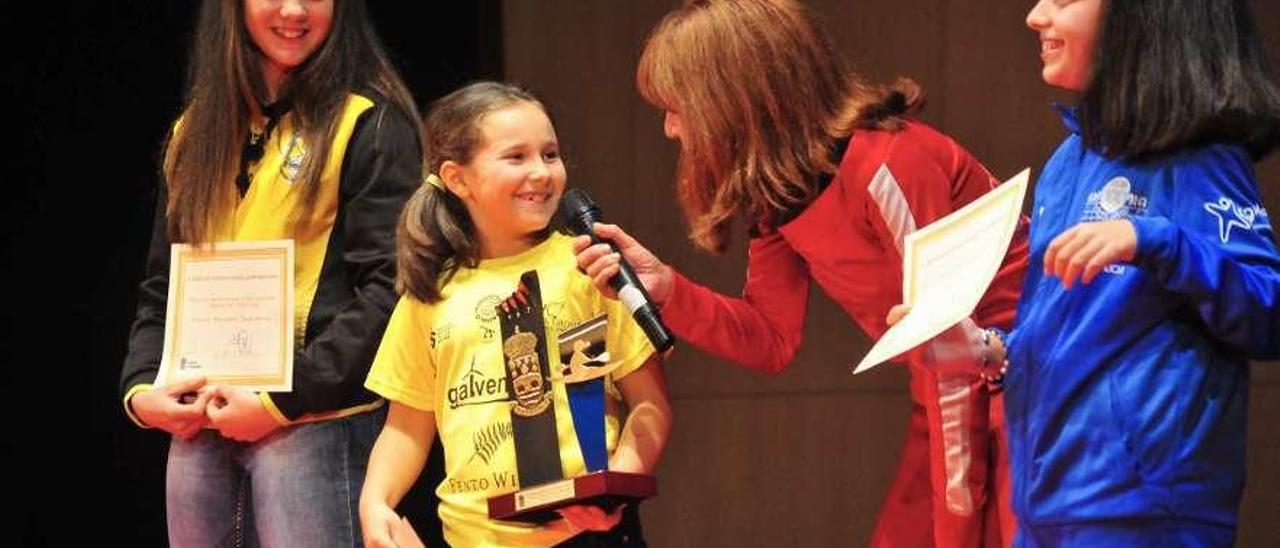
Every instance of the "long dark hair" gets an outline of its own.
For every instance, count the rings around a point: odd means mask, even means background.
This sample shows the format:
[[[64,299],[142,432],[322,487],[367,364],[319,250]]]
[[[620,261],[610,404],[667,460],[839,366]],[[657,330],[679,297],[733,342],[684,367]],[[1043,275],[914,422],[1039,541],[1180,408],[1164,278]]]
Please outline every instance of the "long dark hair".
[[[480,261],[479,248],[474,226],[465,206],[459,198],[448,191],[430,184],[423,184],[406,203],[399,222],[397,234],[397,270],[396,289],[402,293],[408,293],[422,302],[432,303],[441,300],[440,290],[460,267],[475,268]],[[431,174],[437,174],[445,160],[465,165],[471,161],[482,140],[481,119],[488,113],[522,103],[532,103],[547,111],[544,105],[529,92],[509,84],[494,82],[476,82],[448,94],[433,103],[424,121],[424,169]]]
[[[903,78],[891,86],[869,85],[847,67],[822,30],[812,23],[806,10],[795,0],[694,0],[667,15],[650,34],[640,59],[636,77],[638,90],[648,103],[679,114],[684,132],[677,175],[678,196],[690,225],[690,238],[701,248],[715,252],[725,249],[733,217],[741,214],[749,223],[770,222],[816,198],[819,176],[837,170],[830,156],[834,144],[857,128],[900,129],[903,118],[923,106],[923,94],[915,83]]]
[[[187,94],[179,126],[168,140],[162,168],[168,188],[168,235],[173,242],[204,242],[214,233],[212,223],[225,218],[235,202],[234,182],[240,169],[242,149],[253,116],[261,113],[260,105],[270,100],[260,66],[264,62],[244,25],[244,9],[242,1],[204,0],[201,4],[188,67]],[[370,93],[398,108],[410,121],[418,118],[413,98],[386,55],[367,14],[364,0],[335,0],[331,29],[323,44],[283,82],[277,95],[291,105],[294,121],[308,150],[298,175],[306,205],[314,204],[321,172],[324,168],[349,92]]]
[[[1105,2],[1102,28],[1095,48],[1092,75],[1080,101],[1079,115],[1084,143],[1110,156],[1141,160],[1209,142],[1234,142],[1243,145],[1256,160],[1268,154],[1280,140],[1280,93],[1267,72],[1254,21],[1247,0],[1118,0]]]

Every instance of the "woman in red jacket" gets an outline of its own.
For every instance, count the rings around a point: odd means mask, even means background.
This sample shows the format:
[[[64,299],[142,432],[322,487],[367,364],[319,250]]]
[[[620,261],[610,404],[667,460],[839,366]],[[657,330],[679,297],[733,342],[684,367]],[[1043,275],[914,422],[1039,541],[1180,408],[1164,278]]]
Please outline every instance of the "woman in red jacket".
[[[792,0],[699,0],[670,13],[651,34],[639,64],[636,83],[645,99],[665,112],[664,133],[681,144],[676,186],[696,245],[716,253],[726,248],[733,217],[741,217],[750,225],[748,270],[741,298],[720,295],[683,277],[614,225],[597,225],[597,233],[619,246],[676,335],[703,350],[757,371],[779,372],[790,363],[800,343],[810,282],[815,280],[870,336],[878,338],[886,329],[886,311],[900,300],[903,237],[986,193],[997,184],[980,163],[953,140],[909,117],[922,104],[920,88],[906,79],[885,87],[871,86],[844,68],[829,42]],[[913,411],[899,471],[878,519],[873,546],[959,546],[1008,545],[1014,527],[1008,503],[999,388],[984,381],[982,326],[1010,326],[1026,260],[1025,222],[998,274],[973,316],[911,357]],[[618,255],[580,236],[578,262],[603,291],[617,270]]]

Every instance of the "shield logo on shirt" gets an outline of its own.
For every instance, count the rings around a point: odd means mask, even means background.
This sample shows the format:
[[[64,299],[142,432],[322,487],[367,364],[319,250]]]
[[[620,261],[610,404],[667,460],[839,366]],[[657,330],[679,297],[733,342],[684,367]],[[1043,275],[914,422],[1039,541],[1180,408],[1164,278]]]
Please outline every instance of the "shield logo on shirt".
[[[291,138],[285,150],[284,159],[281,169],[281,173],[288,182],[294,182],[299,173],[304,161],[306,154],[305,147],[299,138],[299,134],[296,131]]]

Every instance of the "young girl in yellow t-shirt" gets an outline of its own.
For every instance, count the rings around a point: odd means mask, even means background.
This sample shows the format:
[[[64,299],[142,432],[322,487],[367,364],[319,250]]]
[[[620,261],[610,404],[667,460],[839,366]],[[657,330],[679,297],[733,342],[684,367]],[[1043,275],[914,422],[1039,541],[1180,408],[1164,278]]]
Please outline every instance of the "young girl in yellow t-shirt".
[[[387,422],[374,447],[359,505],[367,545],[396,546],[405,528],[393,509],[423,469],[433,439],[438,433],[445,451],[445,480],[437,487],[445,540],[457,546],[643,546],[635,507],[622,507],[609,514],[591,505],[561,509],[563,518],[542,526],[488,520],[486,499],[519,488],[512,417],[522,412],[514,394],[509,394],[497,306],[518,288],[523,273],[536,270],[546,341],[604,315],[607,334],[603,338],[613,372],[605,380],[605,433],[609,470],[652,473],[668,437],[671,413],[658,354],[619,303],[601,296],[588,277],[577,270],[570,237],[549,230],[567,179],[556,136],[543,104],[520,88],[486,81],[463,88],[435,102],[425,122],[427,180],[407,204],[399,226],[397,287],[404,293],[391,318],[366,386],[391,401]],[[560,383],[552,383],[551,397],[560,461],[565,478],[587,472]]]

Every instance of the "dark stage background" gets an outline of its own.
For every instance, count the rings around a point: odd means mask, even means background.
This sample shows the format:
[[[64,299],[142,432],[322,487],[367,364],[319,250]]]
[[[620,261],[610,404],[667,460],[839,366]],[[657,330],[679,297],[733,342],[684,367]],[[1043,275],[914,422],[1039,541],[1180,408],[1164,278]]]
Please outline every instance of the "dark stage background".
[[[153,431],[140,431],[122,415],[116,387],[153,212],[159,144],[179,107],[195,2],[125,0],[40,7],[33,3],[7,8],[0,45],[6,53],[1,96],[8,106],[0,207],[4,238],[4,313],[0,327],[1,455],[9,476],[2,544],[164,546],[163,469],[167,439]],[[647,535],[654,546],[864,546],[896,462],[908,410],[905,372],[888,366],[854,379],[847,371],[869,344],[835,305],[815,290],[810,303],[805,346],[790,369],[778,377],[748,374],[684,346],[666,368],[678,420],[659,475],[661,496],[643,506]],[[612,220],[622,224],[691,277],[732,295],[740,290],[745,256],[741,244],[719,259],[700,254],[686,242],[671,183],[676,148],[661,135],[661,114],[639,101],[632,86],[635,64],[645,34],[677,0],[494,0],[422,3],[371,0],[378,28],[421,104],[473,78],[504,76],[533,88],[550,104],[570,162],[570,183],[589,188]],[[810,5],[841,48],[867,76],[882,82],[900,74],[916,77],[931,98],[923,119],[957,138],[1001,177],[1031,165],[1035,174],[1063,132],[1046,105],[1056,97],[1039,82],[1037,44],[1021,22],[1032,2],[942,0],[810,0]],[[1280,364],[1255,364],[1249,437],[1249,480],[1241,513],[1240,546],[1280,546]],[[1280,59],[1280,5],[1273,0],[1253,0],[1273,62]],[[428,537],[438,535],[429,490],[421,483],[404,508]],[[1280,211],[1280,155],[1273,155],[1259,170],[1269,211]]]
[[[116,386],[149,235],[160,143],[181,106],[189,36],[193,29],[196,1],[131,1],[87,2],[41,9],[35,2],[6,10],[4,98],[9,110],[3,180],[8,195],[3,201],[5,278],[3,340],[4,427],[0,442],[10,478],[5,489],[8,500],[2,545],[68,545],[164,546],[163,473],[168,438],[154,431],[140,431],[123,415]],[[500,3],[486,0],[459,2],[368,2],[378,29],[420,105],[472,79],[502,77]],[[424,537],[439,537],[430,490],[421,484],[402,508],[424,527]]]

